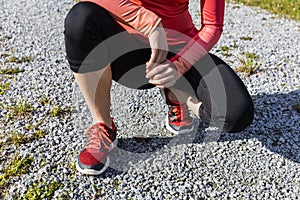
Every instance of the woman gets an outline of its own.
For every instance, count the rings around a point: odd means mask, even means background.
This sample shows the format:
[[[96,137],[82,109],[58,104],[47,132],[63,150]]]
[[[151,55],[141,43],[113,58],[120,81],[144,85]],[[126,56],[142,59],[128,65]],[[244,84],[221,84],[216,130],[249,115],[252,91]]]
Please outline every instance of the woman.
[[[88,144],[79,155],[77,169],[84,174],[98,175],[105,171],[109,164],[109,151],[113,149],[116,144],[116,128],[110,114],[110,92],[112,80],[133,88],[144,89],[155,87],[160,88],[166,100],[169,110],[166,121],[166,128],[174,133],[187,133],[194,129],[193,118],[189,116],[188,109],[190,109],[205,122],[223,129],[228,132],[238,132],[243,130],[252,122],[254,110],[251,98],[245,86],[231,68],[222,60],[209,52],[219,39],[222,33],[225,4],[224,0],[201,0],[200,4],[201,20],[201,29],[197,31],[188,10],[189,0],[86,0],[75,5],[68,14],[65,20],[65,39],[67,58],[76,80],[93,116],[94,123],[86,132],[89,138]]]

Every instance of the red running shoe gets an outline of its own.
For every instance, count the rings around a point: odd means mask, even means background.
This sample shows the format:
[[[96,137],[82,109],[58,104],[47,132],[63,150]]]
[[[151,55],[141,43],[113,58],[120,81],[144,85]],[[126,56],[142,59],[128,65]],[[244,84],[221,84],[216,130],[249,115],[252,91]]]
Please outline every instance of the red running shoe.
[[[97,123],[88,128],[85,133],[88,137],[88,143],[86,147],[82,150],[78,158],[78,162],[76,164],[76,169],[80,172],[84,174],[91,175],[98,175],[104,172],[108,167],[110,162],[108,154],[113,149],[117,146],[117,142],[116,135],[117,130],[114,123],[112,118],[112,128],[110,128],[103,123]]]
[[[181,134],[188,133],[194,130],[194,118],[191,117],[188,108],[186,104],[180,104],[180,102],[172,100],[170,97],[171,91],[170,89],[164,89],[162,92],[168,106],[168,112],[167,114],[165,123],[166,129],[175,134]]]

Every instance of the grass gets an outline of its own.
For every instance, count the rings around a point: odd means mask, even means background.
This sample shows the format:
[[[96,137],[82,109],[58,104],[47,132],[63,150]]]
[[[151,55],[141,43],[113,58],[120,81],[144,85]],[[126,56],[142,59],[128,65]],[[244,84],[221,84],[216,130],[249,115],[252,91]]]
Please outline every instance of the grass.
[[[221,51],[221,54],[225,56],[231,56],[232,54],[230,52],[231,48],[230,50],[230,47],[226,46],[222,46],[220,47]]]
[[[50,104],[53,100],[54,99],[49,99],[45,97],[41,97],[39,100],[39,104],[40,102],[43,106],[50,105]]]
[[[243,52],[243,56],[244,55],[247,57],[245,58],[252,59],[258,59],[259,57],[257,54],[249,52]]]
[[[35,160],[31,157],[20,158],[18,155],[14,157],[7,167],[2,170],[3,172],[3,173],[0,177],[0,186],[2,186],[6,183],[9,178],[14,176],[18,176],[22,174],[28,173],[31,165],[31,163]]]
[[[67,114],[71,111],[71,107],[62,108],[61,106],[56,106],[54,107],[53,107],[49,114],[51,117],[58,117],[63,116]]]
[[[23,116],[27,116],[35,109],[32,106],[32,104],[28,104],[26,100],[20,100],[14,105],[10,106],[9,105],[6,109],[10,111],[9,116],[10,117],[15,119],[16,118]]]
[[[100,196],[102,192],[102,191],[97,185],[93,184],[92,187],[93,187],[94,195],[93,194],[94,199],[98,199]]]
[[[114,188],[117,192],[120,184],[118,180],[114,180],[113,183]]]
[[[237,58],[240,60],[241,63],[241,66],[234,69],[237,72],[241,72],[249,76],[255,73],[257,70],[259,66],[258,62],[255,60],[259,57],[257,55],[249,52],[244,53],[244,56],[242,56],[241,55]]]
[[[41,129],[34,131],[33,134],[34,139],[39,139],[44,137],[46,133],[45,134],[45,130]]]
[[[4,62],[5,63],[20,63],[29,62],[33,60],[33,57],[31,56],[23,56],[20,58],[13,56],[11,56],[7,58]]]
[[[9,69],[2,69],[0,70],[0,74],[7,75],[12,75],[20,73],[25,71],[26,70],[22,70],[18,68],[11,68]]]
[[[45,130],[44,130],[40,129],[42,130],[37,130],[32,133],[32,135],[27,134],[19,133],[16,131],[12,132],[8,138],[7,136],[6,142],[1,144],[1,146],[5,144],[8,145],[13,144],[17,146],[20,146],[18,145],[23,144],[31,142],[34,140],[39,139],[44,137],[46,133],[45,134]]]
[[[33,184],[33,187],[29,188],[26,192],[21,198],[21,199],[26,200],[34,200],[47,199],[51,200],[56,190],[60,189],[63,185],[63,184],[58,182],[52,181],[51,181],[48,185],[44,179],[43,181],[36,183]]]
[[[248,36],[244,36],[239,38],[242,40],[246,41],[250,41],[254,38]]]
[[[1,95],[6,91],[9,89],[10,83],[3,83],[5,84],[0,83],[0,95]]]
[[[299,21],[300,21],[300,1],[298,0],[228,0],[228,2],[235,3],[242,3],[248,6],[254,6],[259,7],[263,9],[265,9],[273,13],[278,15],[287,16],[292,19]]]

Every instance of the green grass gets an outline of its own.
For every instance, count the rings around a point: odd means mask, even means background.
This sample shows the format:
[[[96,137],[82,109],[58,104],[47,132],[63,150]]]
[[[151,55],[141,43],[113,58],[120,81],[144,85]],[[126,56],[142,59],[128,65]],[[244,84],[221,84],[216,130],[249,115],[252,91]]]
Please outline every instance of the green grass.
[[[28,173],[31,165],[31,163],[35,160],[31,157],[20,158],[18,155],[14,157],[7,167],[6,167],[2,170],[3,174],[0,177],[0,186],[2,186],[6,183],[9,178],[14,176],[18,176],[22,174]]]
[[[0,95],[1,95],[6,91],[9,89],[10,83],[3,83],[5,84],[0,83]]]
[[[34,131],[33,134],[34,139],[39,139],[44,137],[46,133],[45,134],[45,130],[41,129]]]
[[[20,58],[13,56],[11,56],[7,58],[4,62],[5,63],[20,63],[29,62],[33,60],[33,57],[31,56],[24,56]]]
[[[241,64],[242,65],[234,69],[237,72],[241,72],[249,76],[255,73],[257,70],[259,66],[259,63],[257,61],[258,56],[255,54],[249,52],[243,53],[245,55],[241,56],[238,56],[239,61],[240,59]]]
[[[50,105],[50,104],[53,100],[54,99],[49,99],[46,97],[41,97],[39,100],[39,104],[40,102],[43,106]]]
[[[7,75],[12,75],[20,73],[25,71],[26,70],[22,70],[18,68],[11,68],[9,69],[2,69],[0,70],[0,74]]]
[[[19,117],[22,116],[27,116],[35,109],[31,106],[33,105],[26,102],[28,101],[24,100],[19,100],[18,102],[11,106],[8,106],[6,109],[10,111],[9,116],[9,117],[14,119]]]
[[[4,144],[8,145],[13,144],[17,146],[20,146],[18,145],[23,144],[31,142],[34,140],[39,139],[44,137],[46,133],[45,134],[45,130],[40,129],[33,132],[32,135],[20,133],[16,131],[12,132],[6,139],[6,140],[5,144],[4,141],[0,146],[4,145]]]
[[[254,38],[248,36],[244,36],[239,38],[242,40],[246,41],[250,41]]]
[[[228,2],[237,3],[242,3],[248,6],[256,6],[269,11],[274,14],[287,16],[290,18],[295,20],[300,21],[300,1],[298,0],[227,0]]]
[[[243,52],[243,56],[244,54],[246,58],[251,59],[258,59],[259,57],[257,54],[249,52]]]
[[[56,106],[54,107],[53,107],[49,114],[51,117],[59,117],[63,116],[67,114],[71,111],[71,107],[62,108],[61,106]]]
[[[97,185],[93,184],[92,187],[93,187],[94,195],[93,194],[94,198],[94,199],[98,199],[100,196],[102,192],[102,191]]]
[[[120,184],[118,180],[114,180],[113,183],[114,188],[117,192],[119,188],[119,186]]]
[[[226,46],[222,46],[220,47],[221,53],[223,56],[231,56],[232,54],[230,52],[231,48],[230,50],[230,47]]]
[[[37,183],[33,183],[33,187],[29,188],[26,192],[21,198],[23,200],[34,200],[47,199],[51,200],[56,190],[60,189],[63,185],[63,184],[58,182],[52,181],[51,182],[47,184],[45,180],[42,181]]]

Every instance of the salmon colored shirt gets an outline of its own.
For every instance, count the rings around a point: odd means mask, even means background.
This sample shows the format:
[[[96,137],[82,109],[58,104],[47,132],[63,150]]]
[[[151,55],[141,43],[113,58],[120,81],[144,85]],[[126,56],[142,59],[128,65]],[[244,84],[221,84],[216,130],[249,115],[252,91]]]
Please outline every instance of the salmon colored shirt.
[[[195,62],[208,53],[212,47],[216,44],[220,37],[222,32],[224,17],[225,0],[200,0],[199,11],[201,15],[201,27],[199,31],[194,25],[188,9],[189,4],[189,0],[82,0],[96,3],[97,4],[109,11],[116,21],[120,23],[127,31],[133,34],[141,34],[145,37],[148,37],[160,22],[161,22],[165,30],[169,46],[181,44],[186,44],[182,50],[174,57],[171,60],[175,65],[178,71],[182,74],[189,70],[190,68]]]

